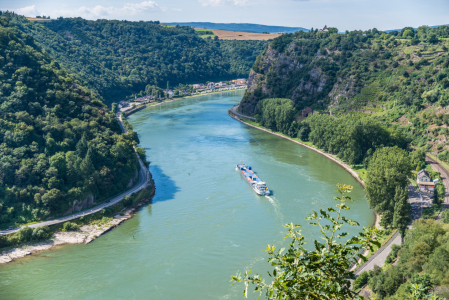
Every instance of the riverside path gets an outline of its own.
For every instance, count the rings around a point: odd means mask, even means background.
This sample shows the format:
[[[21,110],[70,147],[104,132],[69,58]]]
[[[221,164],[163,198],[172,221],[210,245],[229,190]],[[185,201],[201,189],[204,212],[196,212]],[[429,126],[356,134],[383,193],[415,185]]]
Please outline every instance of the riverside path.
[[[122,193],[106,202],[99,205],[77,213],[65,216],[51,220],[43,222],[27,225],[28,227],[33,228],[49,225],[53,225],[66,222],[72,220],[88,215],[98,212],[105,208],[113,205],[121,201],[125,197],[147,187],[148,183],[148,171],[146,167],[138,155],[135,148],[134,148],[137,158],[141,167],[139,173],[139,180],[137,184],[133,187],[127,191]],[[5,235],[13,233],[18,231],[22,228],[15,228],[11,230],[4,230],[0,231],[0,235]],[[128,131],[124,128],[121,117],[118,113],[117,116],[121,128],[124,133]]]

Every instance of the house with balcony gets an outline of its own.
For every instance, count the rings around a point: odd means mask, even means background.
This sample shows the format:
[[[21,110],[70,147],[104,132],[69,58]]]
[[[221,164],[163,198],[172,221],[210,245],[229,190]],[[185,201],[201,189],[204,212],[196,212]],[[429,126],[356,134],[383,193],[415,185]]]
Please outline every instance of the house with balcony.
[[[435,187],[435,181],[434,183],[431,179],[428,171],[423,169],[417,173],[417,180],[416,180],[420,190],[422,191],[429,192],[433,192]]]

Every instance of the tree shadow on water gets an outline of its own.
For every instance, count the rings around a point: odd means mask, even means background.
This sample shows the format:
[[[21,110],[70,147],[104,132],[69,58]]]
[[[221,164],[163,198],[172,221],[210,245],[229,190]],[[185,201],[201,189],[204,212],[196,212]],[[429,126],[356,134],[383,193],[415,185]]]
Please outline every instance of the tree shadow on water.
[[[176,186],[175,182],[167,175],[163,171],[159,166],[155,165],[150,165],[150,170],[152,174],[154,182],[155,180],[156,191],[155,195],[152,201],[153,204],[158,202],[170,200],[174,198],[176,192],[180,191],[180,188]]]

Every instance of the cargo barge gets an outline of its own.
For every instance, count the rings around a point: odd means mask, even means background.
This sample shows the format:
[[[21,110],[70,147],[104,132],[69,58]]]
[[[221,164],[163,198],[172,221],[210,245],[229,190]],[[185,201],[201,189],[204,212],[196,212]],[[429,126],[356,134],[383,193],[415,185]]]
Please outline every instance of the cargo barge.
[[[251,166],[247,166],[246,164],[239,163],[241,164],[237,164],[237,170],[238,170],[245,180],[256,193],[263,196],[272,194],[271,193],[271,192],[266,185],[266,183],[264,182],[252,171]]]

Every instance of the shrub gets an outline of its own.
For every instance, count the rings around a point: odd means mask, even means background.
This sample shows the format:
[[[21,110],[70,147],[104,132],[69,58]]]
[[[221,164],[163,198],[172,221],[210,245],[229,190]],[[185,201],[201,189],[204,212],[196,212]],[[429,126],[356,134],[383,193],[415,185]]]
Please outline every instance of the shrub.
[[[441,216],[441,219],[444,224],[449,224],[449,210],[445,210],[445,212],[444,210]]]
[[[133,201],[132,200],[131,196],[125,196],[123,200],[122,201],[123,205],[126,207],[127,207],[131,206]]]
[[[75,231],[79,230],[79,226],[75,223],[69,222],[70,221],[63,223],[63,227],[62,231],[66,232],[67,231]]]
[[[20,230],[20,231],[16,233],[17,241],[19,243],[24,243],[31,240],[33,231],[33,229],[29,227],[25,227],[21,229]]]
[[[49,238],[52,235],[48,226],[42,226],[44,227],[39,227],[34,229],[32,233],[32,239],[35,240],[41,240]]]
[[[399,245],[393,244],[391,248],[391,252],[389,254],[386,259],[386,263],[392,263],[397,257],[398,251],[402,248]]]
[[[368,272],[364,271],[356,278],[353,284],[354,289],[359,289],[366,285],[367,284],[370,277]]]

